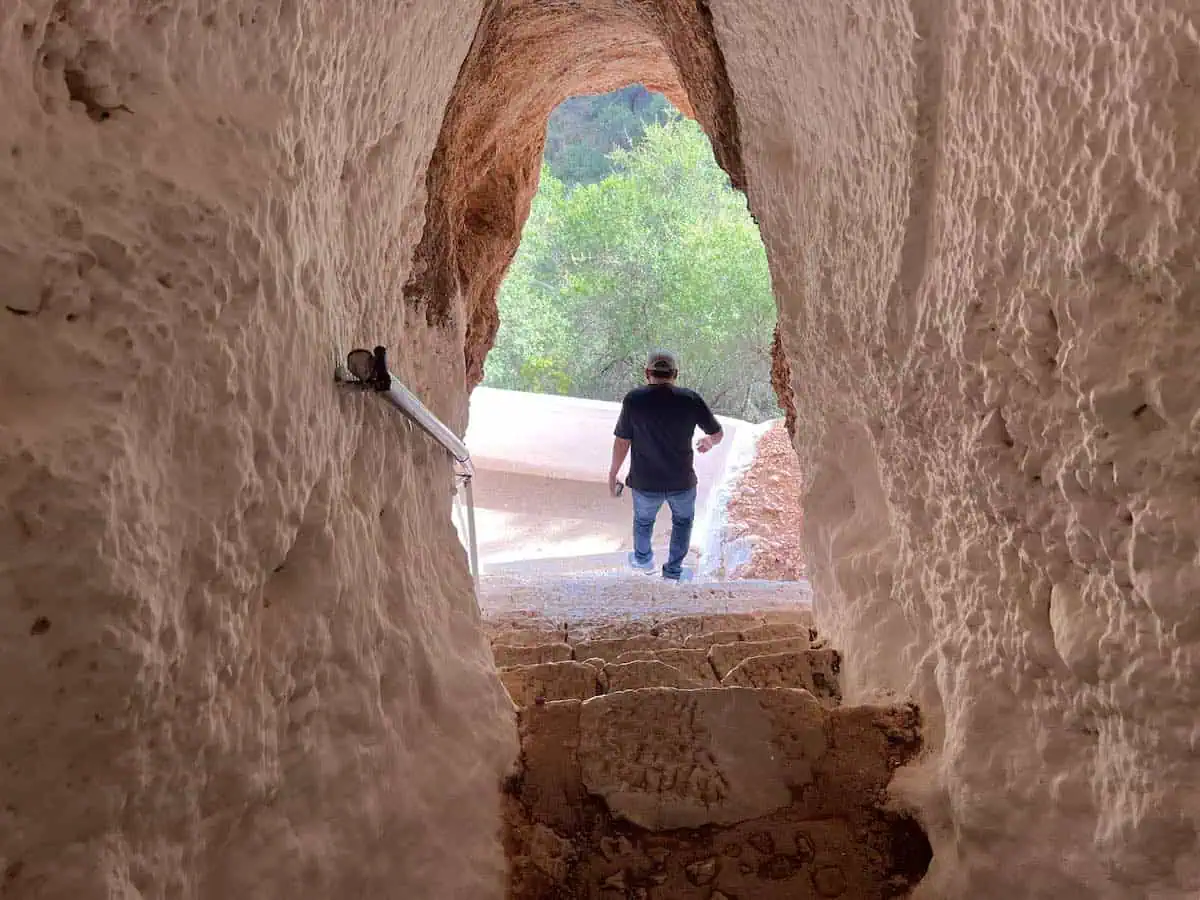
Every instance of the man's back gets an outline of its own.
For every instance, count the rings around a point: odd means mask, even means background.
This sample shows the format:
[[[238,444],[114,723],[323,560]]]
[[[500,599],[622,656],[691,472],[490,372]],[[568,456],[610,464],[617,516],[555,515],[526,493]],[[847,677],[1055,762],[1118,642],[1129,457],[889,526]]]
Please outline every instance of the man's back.
[[[715,434],[722,429],[702,398],[694,391],[666,383],[656,383],[634,389],[625,396],[614,435],[631,442],[631,464],[626,484],[637,491],[668,493],[687,490],[696,486],[691,440],[697,425],[707,434]]]

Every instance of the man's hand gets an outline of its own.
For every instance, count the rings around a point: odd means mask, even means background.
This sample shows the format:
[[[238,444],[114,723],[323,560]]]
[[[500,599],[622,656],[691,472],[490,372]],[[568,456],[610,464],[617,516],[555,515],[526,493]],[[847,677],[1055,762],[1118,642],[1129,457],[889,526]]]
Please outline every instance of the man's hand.
[[[721,442],[724,436],[723,430],[719,430],[711,434],[706,435],[697,442],[696,447],[697,451],[703,454],[708,452],[715,446]]]
[[[609,488],[611,496],[616,497],[620,496],[623,488],[616,472],[609,472]]]
[[[611,462],[608,481],[610,493],[614,498],[620,496],[621,488],[618,475],[631,447],[631,440],[619,437],[614,437]]]

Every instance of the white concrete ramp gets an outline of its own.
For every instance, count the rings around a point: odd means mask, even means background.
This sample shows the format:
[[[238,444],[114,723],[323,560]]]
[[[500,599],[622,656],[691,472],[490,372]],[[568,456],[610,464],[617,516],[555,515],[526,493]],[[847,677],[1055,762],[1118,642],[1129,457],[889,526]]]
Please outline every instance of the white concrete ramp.
[[[606,482],[610,462],[614,428],[620,411],[620,403],[479,387],[471,394],[469,426],[465,438],[477,468],[570,480]],[[741,420],[716,416],[726,434],[726,440],[707,454],[696,454],[695,466],[702,490],[721,475],[731,441],[738,429],[749,424]]]
[[[579,571],[615,566],[632,546],[632,509],[628,490],[621,498],[612,498],[606,490],[614,428],[620,409],[619,403],[478,387],[471,395],[469,426],[465,438],[476,468],[475,497],[482,569],[518,570],[525,564],[567,571],[576,563]],[[697,517],[692,539],[693,549],[703,547],[715,489],[723,478],[737,433],[754,427],[741,420],[718,416],[727,437],[709,454],[696,454],[695,463],[698,478]],[[664,504],[655,528],[656,563],[664,561],[670,525],[669,512]],[[690,564],[695,566],[697,554],[694,550]]]

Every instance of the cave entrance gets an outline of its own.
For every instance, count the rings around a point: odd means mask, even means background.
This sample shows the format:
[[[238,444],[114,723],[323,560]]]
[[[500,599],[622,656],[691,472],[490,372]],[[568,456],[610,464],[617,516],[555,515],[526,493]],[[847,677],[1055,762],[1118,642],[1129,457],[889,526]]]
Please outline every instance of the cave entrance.
[[[446,367],[458,366],[468,391],[481,384],[500,323],[498,300],[540,185],[547,124],[563,100],[624,90],[623,98],[633,106],[662,103],[650,94],[664,95],[683,115],[673,126],[682,134],[708,135],[704,163],[727,204],[736,203],[745,229],[757,232],[745,211],[747,183],[737,105],[709,4],[666,0],[603,0],[587,4],[548,3],[541,0],[488,3],[460,69],[427,171],[423,230],[402,295],[409,309],[421,313],[444,348]],[[571,455],[571,465],[586,465],[605,510],[623,509],[632,531],[631,498],[609,499],[606,484],[613,415],[605,412],[598,442],[580,442],[599,458],[587,461],[583,450]],[[656,318],[675,333],[647,334],[644,323],[632,318],[623,325],[626,338],[640,328],[645,340],[668,344],[711,320],[715,328],[727,307],[715,301],[677,322]],[[483,474],[476,485],[486,505],[491,454],[480,434],[489,427],[480,397],[499,388],[483,386],[472,404],[467,442]],[[536,498],[534,514],[544,522],[562,521],[554,503],[569,498],[560,484],[544,490],[510,477],[510,495]],[[548,383],[580,376],[559,359],[536,354],[521,361],[524,376]],[[507,441],[521,441],[532,426],[532,414],[518,407],[507,414],[496,414],[494,431]],[[628,359],[647,350],[633,341],[628,352],[614,354],[607,374],[611,388],[630,381]],[[604,317],[567,324],[589,341],[620,330],[621,324]],[[773,383],[789,391],[786,362],[777,340],[772,348]],[[770,397],[761,383],[730,409],[764,408]],[[658,212],[670,209],[670,198],[688,184],[682,177],[663,181]],[[770,290],[763,252],[756,236],[746,258],[758,261],[765,290]],[[704,370],[676,346],[688,382]],[[673,270],[695,274],[719,269],[719,259]],[[668,248],[650,241],[639,258],[660,259]],[[486,582],[499,562],[485,544],[483,572]],[[608,272],[614,290],[630,277],[624,272]],[[580,196],[601,195],[592,175]],[[523,475],[519,462],[507,464],[506,475]],[[585,396],[571,400],[577,404],[612,402]],[[672,294],[686,298],[694,293],[672,285]],[[524,264],[518,259],[513,270],[514,285]],[[567,420],[547,413],[551,426]],[[571,576],[583,570],[574,564],[563,573]],[[798,529],[793,520],[784,527],[793,536]],[[575,547],[575,557],[589,556],[584,547]],[[548,240],[561,234],[542,228]],[[493,455],[511,460],[515,451]],[[453,412],[465,418],[465,404]]]
[[[647,352],[669,348],[681,362],[680,384],[698,390],[721,421],[727,439],[709,453],[695,456],[699,485],[688,567],[698,580],[737,578],[795,580],[803,577],[795,545],[799,519],[798,477],[771,380],[775,306],[765,249],[742,192],[734,188],[700,125],[683,115],[661,94],[635,83],[610,93],[569,97],[550,114],[538,185],[519,245],[498,292],[499,329],[486,361],[482,385],[473,392],[467,441],[477,465],[475,490],[483,574],[581,574],[623,571],[631,544],[631,498],[611,498],[605,481],[620,399],[641,382]],[[655,557],[665,561],[670,531],[670,510],[663,505],[654,532]]]

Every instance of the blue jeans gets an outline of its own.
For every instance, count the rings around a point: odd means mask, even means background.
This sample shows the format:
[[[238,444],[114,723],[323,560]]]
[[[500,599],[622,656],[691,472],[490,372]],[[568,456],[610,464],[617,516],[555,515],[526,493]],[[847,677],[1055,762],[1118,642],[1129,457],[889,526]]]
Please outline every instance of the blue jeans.
[[[678,580],[682,572],[682,563],[689,549],[697,492],[695,487],[684,491],[667,493],[632,490],[634,515],[634,551],[636,560],[643,565],[648,565],[653,557],[651,539],[657,514],[664,500],[669,506],[672,514],[672,524],[668,562],[662,568],[663,577]]]

